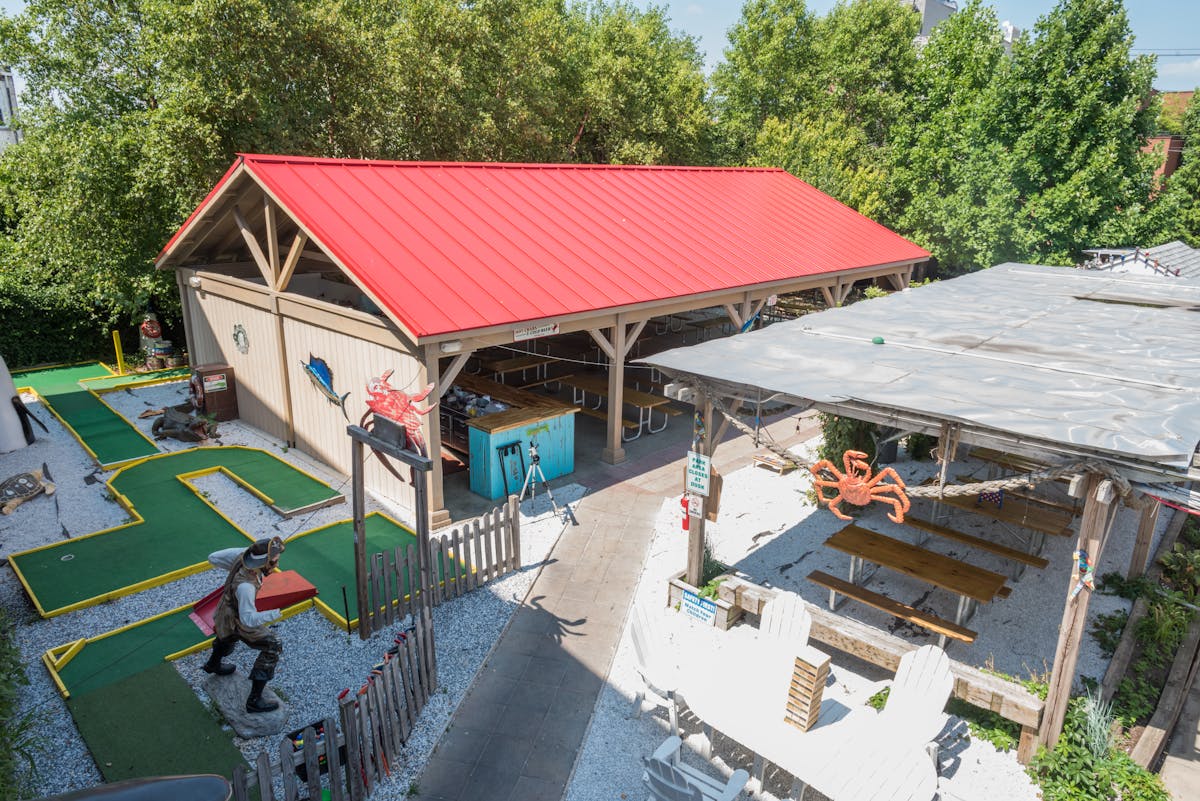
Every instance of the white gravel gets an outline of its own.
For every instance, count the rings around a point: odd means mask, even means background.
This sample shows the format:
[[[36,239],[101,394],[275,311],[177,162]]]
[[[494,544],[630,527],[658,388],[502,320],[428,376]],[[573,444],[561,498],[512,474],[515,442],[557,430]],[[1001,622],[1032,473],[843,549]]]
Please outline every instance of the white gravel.
[[[30,683],[20,692],[19,709],[35,717],[41,745],[32,790],[38,794],[58,793],[97,785],[102,779],[39,658],[46,649],[80,637],[93,636],[198,599],[224,578],[214,570],[97,606],[46,620],[38,618],[11,570],[0,571],[0,603],[18,623],[16,635]],[[717,556],[759,580],[797,592],[813,603],[825,603],[825,594],[803,578],[814,568],[843,575],[846,559],[820,545],[842,523],[805,500],[810,481],[803,470],[783,476],[752,466],[726,476],[721,517],[709,530]],[[431,699],[410,739],[405,760],[372,799],[403,799],[484,659],[564,526],[541,497],[522,506],[522,556],[527,568],[434,610],[441,691]],[[0,556],[121,524],[128,516],[108,495],[104,482],[112,472],[101,472],[64,427],[30,397],[26,402],[51,429],[32,446],[0,457],[0,478],[47,465],[59,490],[53,498],[36,498],[0,520]],[[1052,564],[1045,571],[1026,570],[1007,600],[982,606],[970,624],[981,635],[973,645],[950,644],[952,658],[1022,676],[1043,672],[1052,658],[1071,567],[1072,538],[1051,538],[1044,551]],[[637,684],[628,636],[622,641],[567,793],[569,801],[642,797],[639,762],[665,738],[666,722],[662,710],[634,719],[628,715]],[[286,650],[274,683],[289,703],[289,730],[336,713],[336,693],[358,687],[392,641],[386,634],[365,643],[340,631],[314,610],[277,624]],[[957,799],[1034,799],[1038,795],[1011,753],[1002,755],[988,744],[960,738],[961,724],[943,739],[943,787]],[[328,507],[303,518],[281,520],[224,475],[210,475],[195,482],[223,512],[254,536],[286,535],[349,517],[349,504]],[[664,501],[637,596],[643,601],[661,600],[666,574],[684,563],[685,540],[679,536],[678,499]],[[263,448],[345,491],[347,477],[239,422],[221,424],[218,442]],[[136,419],[141,410],[182,403],[187,387],[179,382],[106,394],[104,400],[148,434],[154,419]],[[950,597],[883,570],[874,578],[873,589],[947,617],[954,615]],[[1097,573],[1124,569],[1129,559],[1137,516],[1122,510]],[[933,639],[880,613],[848,602],[839,611],[922,643]],[[835,691],[850,692],[881,676],[866,666],[835,663]],[[1099,677],[1106,664],[1091,638],[1084,639],[1078,675]],[[175,663],[203,701],[202,653]],[[917,482],[933,472],[930,463],[900,462],[895,467],[908,483]],[[235,741],[249,758],[278,747],[277,737]],[[1096,593],[1090,607],[1091,616],[1129,606],[1123,600]],[[877,508],[866,511],[868,525],[884,533],[901,534]],[[717,752],[727,770],[746,766],[747,755],[730,751],[727,741]],[[554,489],[560,503],[576,501],[586,490],[575,484]],[[951,524],[975,533],[990,525],[963,513]],[[952,543],[934,539],[925,545],[950,555],[966,555]],[[246,672],[255,654],[239,647],[232,658]],[[1002,571],[1005,566],[973,551],[971,562]],[[388,503],[368,497],[368,509],[398,513]],[[160,442],[163,451],[191,447],[170,439]],[[696,721],[684,716],[685,731],[696,732]]]
[[[719,520],[707,528],[716,557],[763,583],[793,591],[815,604],[827,604],[828,594],[804,578],[814,569],[844,576],[849,558],[822,546],[823,541],[844,524],[823,508],[817,509],[806,498],[812,482],[807,471],[797,470],[783,476],[760,467],[747,467],[725,476]],[[1042,554],[1052,562],[1045,571],[1028,570],[1014,583],[1011,597],[980,608],[969,624],[980,635],[972,646],[952,641],[947,650],[953,659],[980,666],[987,666],[1023,678],[1048,671],[1057,643],[1057,633],[1071,573],[1073,537],[1050,537]],[[652,752],[669,733],[664,709],[634,719],[630,714],[632,700],[640,685],[628,630],[616,655],[566,796],[567,801],[600,801],[642,797],[641,759]],[[989,743],[970,738],[964,721],[954,717],[941,739],[941,788],[945,799],[1034,801],[1040,794],[1012,753],[999,752]],[[662,604],[664,583],[686,560],[686,538],[681,535],[678,498],[663,501],[636,601],[652,606]],[[873,590],[952,619],[954,599],[910,579],[882,570],[871,580]],[[1138,516],[1125,509],[1119,515],[1097,572],[1124,571],[1129,559]],[[833,683],[827,692],[853,693],[867,683],[887,676],[877,668],[834,652]],[[898,626],[894,618],[856,603],[843,603],[838,612],[923,644],[937,640],[914,626]],[[735,768],[750,768],[751,757],[720,737],[715,749],[716,764],[726,775]],[[1089,636],[1081,649],[1077,676],[1100,677],[1108,663]],[[681,724],[691,750],[685,748],[685,759],[701,767],[698,721],[684,713]],[[936,470],[930,462],[913,462],[904,458],[894,466],[907,483],[918,483]],[[881,504],[861,517],[869,528],[901,538],[910,538],[886,518]],[[1088,617],[1130,606],[1125,600],[1094,593]],[[994,526],[965,513],[953,517],[952,525],[966,532],[995,531]],[[787,795],[790,777],[768,774],[763,799]],[[932,538],[924,547],[966,559],[968,552],[951,542]],[[969,552],[971,563],[1004,572],[1007,565],[976,551]],[[815,441],[795,450],[811,460]],[[680,615],[677,625],[691,625]]]
[[[11,569],[0,571],[0,603],[18,623],[16,634],[30,684],[20,691],[19,709],[36,717],[41,747],[31,789],[36,794],[53,794],[94,786],[103,781],[40,657],[47,649],[81,637],[94,636],[199,599],[220,584],[225,576],[213,570],[96,606],[45,620],[38,618]],[[404,798],[488,652],[525,594],[564,526],[542,497],[522,504],[522,569],[434,610],[440,691],[431,698],[409,740],[404,761],[371,797],[385,801]],[[31,397],[26,402],[52,430],[32,446],[0,457],[0,478],[48,464],[59,490],[54,498],[34,498],[0,521],[0,547],[2,555],[61,540],[65,534],[76,536],[119,525],[129,518],[109,496],[103,483],[113,472],[100,472],[69,432]],[[358,689],[392,642],[392,634],[378,634],[366,643],[344,633],[313,609],[276,624],[285,649],[273,686],[289,704],[288,731],[337,712],[336,694],[345,688]],[[194,482],[222,512],[253,536],[289,535],[350,517],[350,503],[323,508],[306,516],[284,521],[227,477],[213,473]],[[237,421],[220,424],[218,443],[258,447],[306,470],[342,492],[349,486],[347,477]],[[177,382],[105,394],[106,402],[149,435],[153,419],[138,420],[140,411],[180,403],[186,398],[186,384]],[[207,676],[199,668],[208,654],[202,653],[177,661],[176,666],[204,703],[209,701],[200,686]],[[250,760],[264,749],[277,755],[278,737],[234,740]],[[560,503],[577,501],[586,490],[572,483],[554,489]],[[230,660],[247,673],[256,653],[240,646]],[[381,510],[401,519],[394,505],[369,496],[366,511]],[[159,442],[163,450],[172,451],[192,446],[169,439]]]

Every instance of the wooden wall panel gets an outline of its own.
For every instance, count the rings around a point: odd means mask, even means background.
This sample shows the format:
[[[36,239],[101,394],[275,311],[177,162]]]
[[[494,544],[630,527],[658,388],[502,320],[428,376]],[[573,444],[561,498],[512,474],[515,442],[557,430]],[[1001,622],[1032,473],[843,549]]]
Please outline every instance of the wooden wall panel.
[[[350,422],[358,424],[366,411],[366,382],[389,369],[394,371],[390,381],[392,387],[412,393],[420,389],[421,366],[413,356],[401,350],[388,348],[298,320],[285,317],[284,325],[297,447],[348,475],[350,471],[350,440],[345,431],[347,420],[339,409],[320,392],[300,364],[309,362],[310,356],[322,358],[332,370],[334,391],[340,396],[349,392],[345,407]],[[364,476],[365,486],[398,502],[407,511],[415,505],[411,484],[398,482],[372,455],[367,457]],[[434,424],[437,420],[436,414],[431,414]]]
[[[193,356],[193,364],[226,363],[233,367],[237,383],[239,415],[244,422],[281,441],[286,438],[286,407],[279,364],[276,326],[271,313],[210,293],[200,292],[191,305],[200,321],[193,329],[193,336],[201,352]],[[234,339],[234,329],[239,325],[245,328],[248,346],[247,353],[239,352]]]

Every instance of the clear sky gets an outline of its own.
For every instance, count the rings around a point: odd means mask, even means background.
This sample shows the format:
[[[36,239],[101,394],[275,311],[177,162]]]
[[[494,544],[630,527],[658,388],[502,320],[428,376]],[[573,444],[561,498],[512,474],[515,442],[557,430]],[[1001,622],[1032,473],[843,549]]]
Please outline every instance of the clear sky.
[[[1134,48],[1147,50],[1200,52],[1200,4],[1195,0],[1126,0],[1126,6],[1136,39]],[[720,59],[727,42],[726,32],[739,20],[742,4],[739,0],[651,0],[640,5],[666,5],[672,20],[672,28],[683,31],[699,39],[701,50],[706,53],[706,65],[710,70]],[[1200,55],[1187,57],[1159,57],[1157,64],[1158,74],[1154,87],[1165,91],[1191,90],[1200,86]],[[1008,20],[1022,30],[1032,29],[1036,20],[1056,5],[1053,0],[992,0],[999,20]],[[835,0],[807,0],[808,9],[824,14],[835,5]]]

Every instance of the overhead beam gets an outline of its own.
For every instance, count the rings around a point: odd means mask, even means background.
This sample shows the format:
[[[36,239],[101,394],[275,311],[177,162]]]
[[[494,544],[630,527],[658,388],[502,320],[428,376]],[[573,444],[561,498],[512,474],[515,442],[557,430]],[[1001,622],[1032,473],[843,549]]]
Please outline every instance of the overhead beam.
[[[292,277],[301,257],[308,239],[306,234],[302,231],[298,231],[296,237],[293,241],[279,275],[275,288],[278,292],[285,290]]]
[[[636,323],[632,324],[626,332],[626,338],[624,350],[622,357],[627,357],[649,320],[643,320]]]
[[[473,350],[466,350],[456,355],[447,368],[441,375],[437,389],[437,397],[440,399],[450,388],[453,383],[461,372],[467,362],[474,352]]]
[[[270,270],[269,284],[273,285],[278,281],[280,274],[280,265],[279,246],[277,226],[277,216],[274,204],[270,198],[264,193],[263,199],[264,213],[267,241],[267,260]]]
[[[737,309],[731,304],[724,304],[723,308],[726,312],[735,329],[740,331],[744,323],[744,319]]]
[[[835,297],[834,292],[837,287],[821,286],[819,289],[825,301],[828,308],[834,308],[839,304]]]
[[[252,256],[268,286],[274,286],[275,278],[264,254],[253,232],[239,208],[235,205],[233,212],[235,222],[250,251]]]
[[[603,352],[608,356],[611,361],[615,361],[616,357],[616,352],[613,345],[605,334],[601,330],[589,327],[588,332]]]

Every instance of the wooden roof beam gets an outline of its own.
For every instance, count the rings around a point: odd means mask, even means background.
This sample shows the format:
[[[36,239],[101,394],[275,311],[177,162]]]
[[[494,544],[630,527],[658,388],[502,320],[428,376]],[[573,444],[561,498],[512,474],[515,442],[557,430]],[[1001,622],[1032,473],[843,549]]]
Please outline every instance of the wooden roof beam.
[[[233,217],[242,237],[245,241],[255,262],[268,286],[275,286],[275,277],[272,273],[271,268],[254,234],[238,206],[234,206],[233,211]]]

